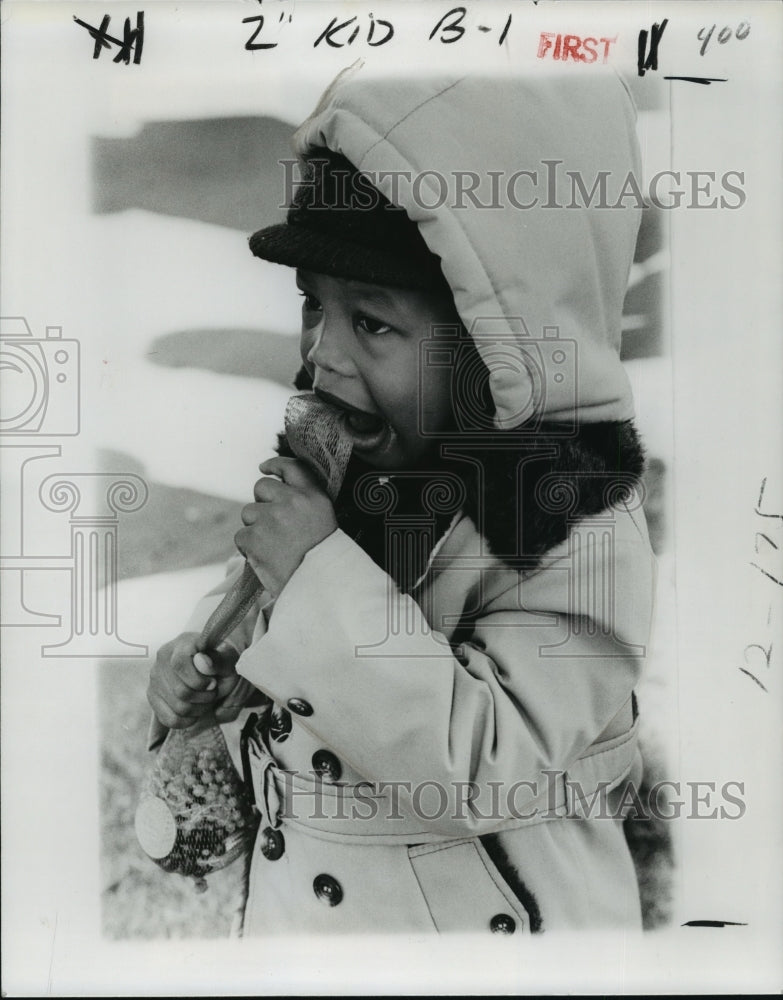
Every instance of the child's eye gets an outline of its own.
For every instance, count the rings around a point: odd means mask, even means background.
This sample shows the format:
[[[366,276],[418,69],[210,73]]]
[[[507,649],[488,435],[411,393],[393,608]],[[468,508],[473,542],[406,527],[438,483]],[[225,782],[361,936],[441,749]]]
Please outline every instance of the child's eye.
[[[391,332],[393,328],[388,324],[369,316],[365,314],[360,314],[354,320],[356,329],[363,333],[371,335],[381,335]]]
[[[309,312],[316,311],[320,311],[322,308],[320,301],[313,295],[304,291],[300,291],[299,294],[303,300],[303,309]]]

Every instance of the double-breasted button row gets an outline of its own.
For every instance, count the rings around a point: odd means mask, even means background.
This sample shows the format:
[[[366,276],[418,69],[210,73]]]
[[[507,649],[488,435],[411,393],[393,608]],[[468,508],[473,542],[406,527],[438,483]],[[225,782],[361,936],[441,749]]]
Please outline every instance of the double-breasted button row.
[[[270,827],[266,827],[261,834],[261,852],[266,859],[270,861],[276,861],[284,854],[285,848],[285,841],[282,832],[274,829]]]
[[[340,761],[331,751],[324,749],[320,749],[313,754],[312,759],[312,769],[321,779],[327,782],[337,782],[341,776],[342,772],[342,767]]]
[[[287,703],[288,709],[295,714],[304,717],[311,716],[313,713],[313,709],[309,702],[301,698],[290,698]]]
[[[320,874],[314,879],[313,886],[315,896],[329,906],[336,906],[343,900],[343,891],[339,882],[333,876],[326,874]]]

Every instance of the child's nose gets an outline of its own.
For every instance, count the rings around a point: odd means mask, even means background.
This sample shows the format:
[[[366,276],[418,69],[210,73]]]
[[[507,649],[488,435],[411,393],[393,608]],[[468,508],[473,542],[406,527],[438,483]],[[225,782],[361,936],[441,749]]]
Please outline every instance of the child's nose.
[[[324,371],[332,372],[348,377],[353,371],[353,365],[348,337],[348,332],[344,328],[344,324],[324,319],[315,330],[309,331],[312,341],[306,354],[307,363]]]

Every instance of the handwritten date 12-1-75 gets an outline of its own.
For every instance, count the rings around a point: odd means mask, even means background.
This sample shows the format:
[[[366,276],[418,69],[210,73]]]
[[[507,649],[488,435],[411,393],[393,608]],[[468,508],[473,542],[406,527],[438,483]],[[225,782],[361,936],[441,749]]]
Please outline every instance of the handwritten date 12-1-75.
[[[783,512],[771,510],[765,502],[765,493],[767,489],[767,476],[761,482],[757,501],[754,510],[758,519],[754,540],[754,557],[749,564],[760,573],[770,588],[765,617],[766,631],[771,634],[773,626],[773,609],[776,602],[778,613],[783,593],[783,571],[781,567],[783,551]],[[773,641],[769,634],[764,641],[753,642],[746,645],[743,652],[744,665],[739,667],[740,671],[749,677],[764,691],[768,691],[766,680],[772,665]]]

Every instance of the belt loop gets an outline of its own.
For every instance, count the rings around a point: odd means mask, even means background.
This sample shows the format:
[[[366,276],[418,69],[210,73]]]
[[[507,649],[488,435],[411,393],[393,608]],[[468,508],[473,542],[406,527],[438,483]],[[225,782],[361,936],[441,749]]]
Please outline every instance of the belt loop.
[[[250,713],[240,735],[240,751],[243,773],[243,780],[255,810],[261,815],[264,825],[277,829],[281,824],[281,801],[275,780],[276,762],[269,752],[257,727],[259,717],[257,713]],[[254,768],[258,773],[257,786],[254,780]],[[260,798],[255,793],[258,786]]]
[[[242,766],[242,776],[244,784],[254,807],[256,804],[249,755],[249,741],[256,738],[255,731],[259,716],[254,712],[249,714],[241,732],[240,739],[240,754]]]
[[[278,766],[271,756],[267,755],[263,765],[262,780],[262,789],[264,800],[264,809],[268,825],[277,830],[281,825],[281,802],[275,779]]]
[[[277,771],[276,763],[263,746],[254,741],[249,750],[249,755],[254,761],[250,764],[251,772],[251,781],[258,790],[258,796],[254,796],[254,804],[261,817],[263,826],[268,826],[277,829],[281,824],[281,800],[275,781],[275,775]],[[253,783],[253,771],[257,780]]]

